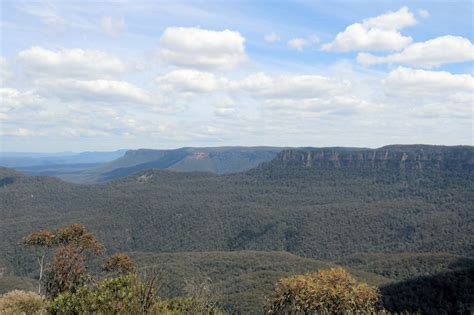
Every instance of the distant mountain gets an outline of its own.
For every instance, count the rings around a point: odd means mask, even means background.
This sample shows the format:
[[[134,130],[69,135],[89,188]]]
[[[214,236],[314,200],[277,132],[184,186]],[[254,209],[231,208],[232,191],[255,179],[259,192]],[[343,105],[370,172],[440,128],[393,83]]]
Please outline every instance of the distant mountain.
[[[405,172],[409,173],[436,170],[444,170],[471,171],[474,167],[474,150],[469,146],[455,146],[451,147],[443,146],[415,145],[394,145],[373,149],[322,148],[318,149],[311,148],[305,149],[292,149],[282,151],[272,163],[271,168],[282,164],[286,167],[290,165],[308,168],[333,169],[350,169],[373,170],[381,169],[382,171],[398,169],[401,173]]]
[[[125,153],[125,155],[113,161],[83,169],[74,172],[49,174],[57,176],[67,181],[81,183],[86,183],[103,182],[122,177],[147,169],[164,169],[189,172],[193,171],[210,172],[218,174],[225,174],[245,171],[250,169],[265,161],[269,161],[275,157],[283,148],[270,147],[218,147],[214,148],[183,148],[171,150],[156,150],[148,149],[130,150]]]
[[[72,153],[68,152],[60,153],[30,153],[0,152],[0,166],[20,169],[24,168],[33,172],[35,167],[50,167],[60,165],[73,164],[71,165],[85,164],[89,164],[88,168],[93,164],[104,163],[119,158],[125,154],[126,150],[116,150],[118,151],[106,152],[92,152]]]

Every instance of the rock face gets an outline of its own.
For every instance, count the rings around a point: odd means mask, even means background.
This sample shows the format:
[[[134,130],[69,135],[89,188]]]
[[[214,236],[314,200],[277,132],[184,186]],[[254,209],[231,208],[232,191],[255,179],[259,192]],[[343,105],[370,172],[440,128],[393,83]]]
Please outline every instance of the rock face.
[[[414,171],[422,171],[425,169],[431,169],[467,171],[473,171],[474,167],[474,147],[470,146],[454,146],[454,147],[418,145],[409,145],[405,146],[388,146],[375,149],[326,148],[314,149],[313,148],[305,149],[284,150],[277,157],[274,162],[293,165],[308,168],[324,168],[377,169],[397,169],[401,172]]]

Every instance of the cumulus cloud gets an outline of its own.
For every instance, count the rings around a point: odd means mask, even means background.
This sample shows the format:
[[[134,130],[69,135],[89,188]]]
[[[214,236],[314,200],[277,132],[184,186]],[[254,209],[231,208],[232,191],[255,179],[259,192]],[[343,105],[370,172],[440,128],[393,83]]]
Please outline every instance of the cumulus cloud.
[[[322,49],[328,51],[333,51],[344,52],[362,50],[369,51],[399,50],[408,45],[412,42],[412,37],[404,36],[398,31],[404,28],[415,25],[417,22],[413,13],[407,7],[403,7],[395,12],[389,12],[382,15],[364,20],[360,23],[355,23],[350,25],[342,32],[338,33],[335,39],[331,42],[323,45]]]
[[[151,95],[146,91],[129,83],[124,81],[106,80],[101,79],[97,80],[58,79],[41,79],[35,81],[35,85],[39,88],[41,93],[58,98],[64,101],[77,100],[84,101],[130,103],[138,103],[148,105],[158,105],[158,100]]]
[[[374,108],[373,104],[360,98],[354,94],[351,82],[347,80],[313,74],[311,75],[285,75],[273,76],[263,73],[256,73],[245,78],[231,83],[230,90],[234,92],[249,97],[256,104],[262,105],[263,109],[274,118],[278,117],[282,119],[299,117],[307,119],[311,116],[313,118],[319,118],[329,115],[336,115],[341,116],[354,115],[363,110],[370,111]],[[306,117],[303,115],[311,115]]]
[[[164,32],[160,40],[159,56],[166,62],[174,65],[188,67],[211,70],[222,69],[230,69],[234,68],[240,63],[246,60],[245,47],[245,38],[238,32],[228,30],[220,31],[207,30],[193,27],[188,28],[184,27],[168,27]]]
[[[365,101],[349,95],[334,95],[328,94],[318,98],[296,99],[289,98],[270,100],[265,100],[265,105],[267,109],[283,112],[290,115],[299,111],[302,112],[309,112],[316,113],[317,116],[326,115],[331,115],[346,116],[355,114],[358,110],[365,109],[370,109],[370,104]]]
[[[317,75],[285,75],[276,77],[272,77],[263,73],[258,73],[249,76],[239,81],[235,82],[231,85],[234,90],[240,90],[245,91],[255,96],[270,98],[293,98],[297,99],[317,97],[329,93],[333,93],[346,90],[351,86],[350,81],[339,81],[339,80]]]
[[[101,18],[100,25],[103,32],[107,35],[113,37],[117,37],[121,35],[125,29],[125,23],[123,19],[114,18],[109,16],[105,16]]]
[[[264,40],[268,43],[274,43],[279,41],[282,39],[275,33],[271,33],[269,34],[268,34],[264,36]]]
[[[28,72],[32,72],[39,75],[49,76],[74,77],[93,77],[115,75],[126,71],[127,67],[124,62],[117,57],[113,55],[97,50],[69,49],[62,49],[55,51],[46,49],[38,46],[35,46],[19,52],[17,57],[19,62],[25,67]]]
[[[447,35],[423,42],[416,43],[412,44],[399,53],[392,54],[385,56],[378,56],[366,53],[359,53],[357,57],[358,62],[366,65],[386,63],[397,63],[425,68],[427,69],[437,67],[443,64],[469,61],[474,60],[474,45],[467,39],[462,37]]]
[[[5,113],[10,111],[25,108],[37,108],[41,106],[45,101],[43,98],[31,91],[22,92],[16,89],[12,88],[0,88],[0,99],[1,101],[0,112]]]
[[[226,82],[228,81],[222,78],[218,78],[212,73],[189,69],[179,69],[166,74],[156,79],[156,82],[162,90],[173,91],[177,92],[204,93],[214,92],[225,88]]]
[[[448,94],[463,92],[464,93],[471,93],[474,89],[474,76],[467,74],[454,74],[444,71],[430,71],[418,69],[413,69],[402,67],[398,67],[398,68],[390,72],[388,76],[383,82],[387,89],[391,93],[402,93],[409,94],[414,96]]]
[[[444,71],[432,71],[400,67],[390,72],[383,82],[385,88],[385,92],[390,99],[399,106],[404,104],[410,106],[410,110],[416,113],[431,117],[443,116],[453,118],[463,118],[472,119],[472,92],[474,89],[474,76],[467,74],[454,74]]]

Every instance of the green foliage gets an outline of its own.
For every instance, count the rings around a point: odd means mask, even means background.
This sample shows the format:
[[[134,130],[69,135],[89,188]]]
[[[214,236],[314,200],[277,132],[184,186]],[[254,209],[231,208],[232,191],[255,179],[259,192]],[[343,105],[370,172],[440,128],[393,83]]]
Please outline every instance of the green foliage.
[[[153,306],[152,314],[175,315],[188,314],[213,315],[222,315],[227,314],[221,309],[214,304],[210,304],[190,298],[182,297],[172,299],[163,301]]]
[[[205,296],[203,300],[216,302],[232,314],[256,314],[261,313],[265,300],[265,296],[269,296],[272,292],[275,284],[280,278],[335,266],[329,262],[305,258],[284,252],[235,251],[233,252],[198,252],[176,253],[130,253],[138,266],[157,266],[161,271],[159,275],[160,283],[160,296],[167,299],[182,296],[189,296],[199,300],[199,296]],[[359,280],[375,285],[386,284],[389,280],[383,277],[373,274],[350,269],[351,273]],[[210,286],[211,297],[205,292],[197,292],[193,288],[200,288]]]
[[[400,173],[400,164],[380,165],[376,168],[336,168],[332,166],[316,166],[306,167],[293,161],[276,160],[245,173],[217,176],[207,173],[185,173],[151,170],[102,185],[73,185],[53,178],[17,176],[6,173],[5,177],[14,177],[14,182],[0,188],[0,216],[5,219],[0,222],[0,250],[6,253],[7,262],[19,275],[30,271],[14,261],[22,258],[13,248],[20,238],[32,230],[48,226],[54,227],[71,222],[80,222],[90,227],[111,251],[145,251],[160,252],[179,251],[244,250],[287,251],[306,257],[334,260],[358,252],[447,252],[468,256],[474,243],[470,218],[474,203],[473,172],[469,169],[458,170],[458,161],[445,159],[443,163],[453,165],[449,168],[435,168],[436,159],[420,171]]]
[[[48,304],[46,300],[41,296],[35,293],[17,290],[14,290],[0,296],[0,314],[5,315],[43,315],[47,314],[47,308]]]
[[[267,314],[306,314],[310,313],[323,314],[346,314],[375,313],[381,311],[381,307],[380,294],[378,289],[370,287],[367,284],[358,282],[353,278],[342,268],[331,268],[322,270],[318,272],[281,279],[278,283],[272,297],[268,300],[267,309]]]
[[[114,278],[109,278],[102,281],[95,285],[82,286],[74,293],[68,292],[62,293],[55,298],[51,304],[50,311],[53,314],[148,314],[149,310],[156,302],[156,292],[154,288],[148,287],[143,283],[134,275],[124,275]]]

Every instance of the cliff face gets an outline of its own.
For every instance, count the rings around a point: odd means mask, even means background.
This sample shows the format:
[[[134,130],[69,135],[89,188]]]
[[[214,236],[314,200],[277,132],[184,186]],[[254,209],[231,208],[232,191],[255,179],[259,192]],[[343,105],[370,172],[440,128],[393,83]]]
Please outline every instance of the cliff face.
[[[413,170],[417,170],[421,171],[425,169],[456,170],[472,171],[474,168],[474,147],[468,146],[447,147],[437,146],[389,146],[376,149],[356,149],[330,148],[291,150],[282,151],[273,162],[299,166],[307,168],[329,168],[370,169],[398,169],[402,172]]]

